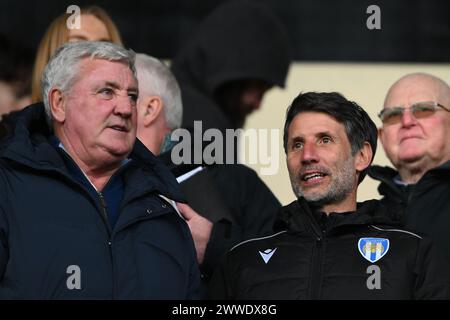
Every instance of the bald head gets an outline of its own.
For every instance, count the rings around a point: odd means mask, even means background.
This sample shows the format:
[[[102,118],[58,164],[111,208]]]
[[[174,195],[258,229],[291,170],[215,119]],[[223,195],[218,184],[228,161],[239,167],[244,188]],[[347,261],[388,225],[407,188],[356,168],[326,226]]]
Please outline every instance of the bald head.
[[[412,73],[404,76],[394,83],[389,90],[384,101],[384,108],[389,107],[410,105],[417,102],[430,101],[436,101],[446,106],[450,106],[450,88],[446,82],[439,78],[429,74],[423,73]]]

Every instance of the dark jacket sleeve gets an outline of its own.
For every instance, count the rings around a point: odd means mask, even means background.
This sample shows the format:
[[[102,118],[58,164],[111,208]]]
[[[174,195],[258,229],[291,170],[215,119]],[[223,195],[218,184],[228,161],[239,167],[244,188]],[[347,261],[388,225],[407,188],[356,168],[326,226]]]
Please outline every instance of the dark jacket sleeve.
[[[212,231],[205,251],[204,260],[201,266],[201,269],[204,276],[210,277],[216,267],[219,263],[224,254],[242,239],[242,227],[236,223],[225,219],[214,223]]]
[[[4,180],[2,176],[2,172],[0,170],[0,197],[2,197],[0,204],[0,282],[3,278],[4,274],[8,261],[9,257],[9,253],[7,241],[8,235],[7,237],[8,231],[8,223],[7,223],[5,207],[6,199],[3,197],[6,197],[5,184]]]
[[[415,267],[415,274],[417,275],[415,283],[414,294],[414,299],[450,299],[450,278],[449,273],[450,267],[449,263],[437,249],[435,245],[428,238],[423,238],[420,242]]]
[[[207,299],[212,300],[234,300],[234,295],[232,291],[231,284],[231,280],[229,276],[228,265],[228,255],[223,257],[223,258],[213,274],[209,283],[208,288],[207,295]]]

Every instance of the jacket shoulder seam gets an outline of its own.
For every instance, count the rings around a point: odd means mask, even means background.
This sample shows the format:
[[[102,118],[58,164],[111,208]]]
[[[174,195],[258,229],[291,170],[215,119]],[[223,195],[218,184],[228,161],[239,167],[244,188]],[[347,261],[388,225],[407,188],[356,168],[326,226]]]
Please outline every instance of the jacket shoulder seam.
[[[394,232],[405,233],[416,237],[420,239],[424,239],[422,237],[417,234],[416,234],[412,232],[400,229],[385,229],[378,227],[374,225],[369,225],[373,228],[380,231]]]

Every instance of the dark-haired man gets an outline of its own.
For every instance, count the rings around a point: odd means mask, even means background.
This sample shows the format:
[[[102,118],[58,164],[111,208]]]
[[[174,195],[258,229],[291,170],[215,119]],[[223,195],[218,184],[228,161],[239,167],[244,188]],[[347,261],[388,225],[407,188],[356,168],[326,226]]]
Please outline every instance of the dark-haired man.
[[[449,297],[449,282],[445,260],[438,256],[430,242],[419,235],[400,229],[393,225],[383,206],[375,199],[357,205],[356,198],[358,185],[363,179],[376,151],[377,128],[364,110],[360,106],[337,93],[319,93],[311,92],[298,95],[288,110],[284,130],[284,144],[292,187],[298,199],[281,210],[278,225],[280,231],[271,236],[243,242],[228,253],[220,269],[215,274],[210,285],[210,297],[220,299],[444,299]]]

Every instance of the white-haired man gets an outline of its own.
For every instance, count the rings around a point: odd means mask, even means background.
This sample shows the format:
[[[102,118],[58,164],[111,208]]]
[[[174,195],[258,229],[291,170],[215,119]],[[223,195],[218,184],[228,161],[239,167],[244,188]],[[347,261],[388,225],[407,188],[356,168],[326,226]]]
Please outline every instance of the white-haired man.
[[[63,45],[50,60],[44,72],[42,84],[44,103],[28,107],[3,123],[3,138],[0,145],[0,282],[0,298],[54,299],[60,298],[109,299],[188,299],[196,296],[200,279],[191,235],[187,226],[166,199],[182,200],[176,181],[167,169],[141,144],[136,141],[136,110],[138,87],[134,66],[134,53],[114,44],[103,42],[80,42]]]

